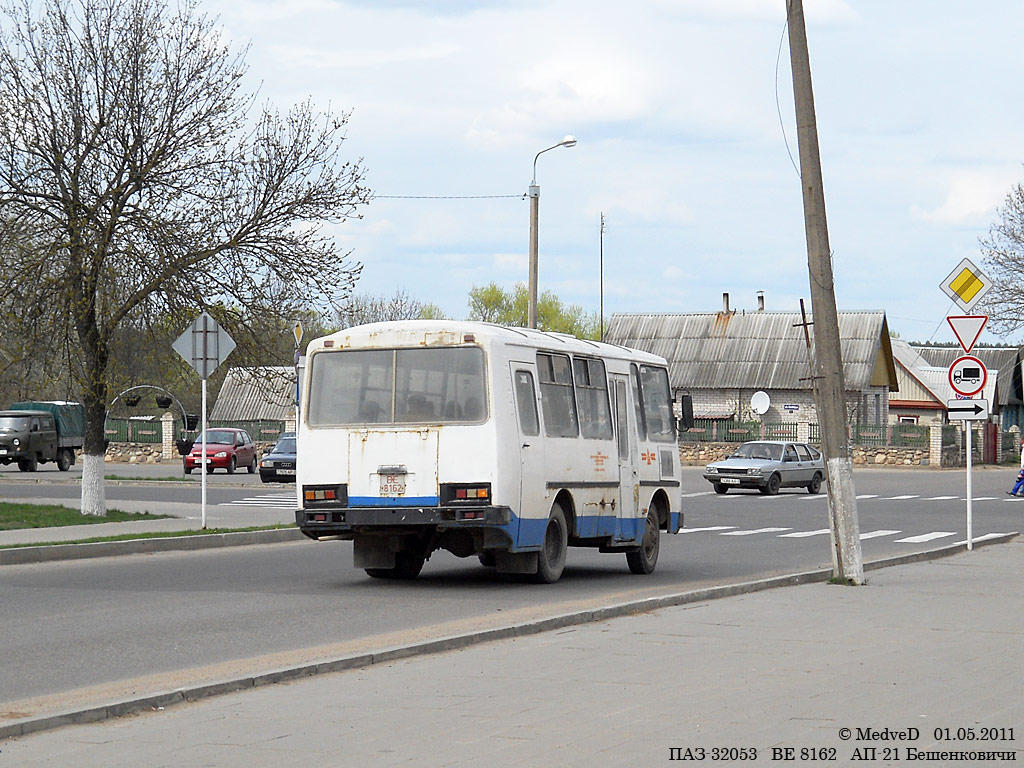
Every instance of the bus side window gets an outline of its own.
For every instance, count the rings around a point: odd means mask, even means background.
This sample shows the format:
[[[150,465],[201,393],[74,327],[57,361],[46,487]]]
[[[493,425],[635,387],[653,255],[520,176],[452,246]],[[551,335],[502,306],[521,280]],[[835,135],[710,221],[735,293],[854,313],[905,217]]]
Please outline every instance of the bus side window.
[[[612,429],[608,402],[607,381],[603,361],[589,358],[574,358],[575,380],[581,430],[584,438],[612,439]]]
[[[639,370],[636,364],[631,364],[631,373],[630,377],[632,388],[633,398],[638,436],[641,441],[647,440],[647,432],[645,416],[641,398]]]
[[[540,432],[533,377],[531,372],[524,370],[515,370],[514,377],[515,394],[521,432],[526,436],[537,436]]]
[[[626,400],[626,390],[625,383],[620,380],[614,381],[615,405],[618,448],[619,459],[625,460],[629,459],[628,416],[628,406]]]
[[[579,433],[570,362],[568,356],[556,354],[538,353],[537,360],[545,428],[546,434],[551,437],[576,437]]]

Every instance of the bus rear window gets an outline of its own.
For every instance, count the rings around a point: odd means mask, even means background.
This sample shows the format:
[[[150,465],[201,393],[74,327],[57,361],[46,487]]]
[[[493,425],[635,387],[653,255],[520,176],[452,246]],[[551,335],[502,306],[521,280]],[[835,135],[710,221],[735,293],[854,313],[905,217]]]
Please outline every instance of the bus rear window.
[[[383,350],[343,350],[317,353],[311,356],[310,389],[307,421],[311,426],[342,426],[388,424],[479,422],[487,418],[486,406],[483,351],[475,347]]]

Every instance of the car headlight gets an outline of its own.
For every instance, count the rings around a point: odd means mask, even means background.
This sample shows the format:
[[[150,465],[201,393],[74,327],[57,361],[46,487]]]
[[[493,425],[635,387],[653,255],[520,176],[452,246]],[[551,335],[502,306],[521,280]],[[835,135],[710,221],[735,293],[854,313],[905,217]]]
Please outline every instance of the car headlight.
[[[757,467],[752,467],[747,469],[747,475],[760,476],[762,473],[761,468]]]
[[[712,465],[708,465],[706,468],[706,472],[709,474],[716,474],[718,473],[718,469],[716,466]]]
[[[13,446],[17,447],[20,446],[20,439],[15,437],[12,441]]]
[[[215,459],[216,458],[224,458],[228,456],[228,453],[225,451],[220,451],[214,454]]]
[[[264,468],[271,468],[274,466],[273,461],[262,461],[261,463],[261,467]]]

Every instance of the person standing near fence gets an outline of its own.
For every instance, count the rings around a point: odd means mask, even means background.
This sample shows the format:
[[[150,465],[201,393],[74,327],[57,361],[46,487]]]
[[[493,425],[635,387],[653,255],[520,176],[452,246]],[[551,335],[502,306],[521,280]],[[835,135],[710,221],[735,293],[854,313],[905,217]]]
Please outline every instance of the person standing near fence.
[[[1007,491],[1008,494],[1012,496],[1017,496],[1022,487],[1024,487],[1024,439],[1021,442],[1021,466],[1015,483],[1011,491]]]

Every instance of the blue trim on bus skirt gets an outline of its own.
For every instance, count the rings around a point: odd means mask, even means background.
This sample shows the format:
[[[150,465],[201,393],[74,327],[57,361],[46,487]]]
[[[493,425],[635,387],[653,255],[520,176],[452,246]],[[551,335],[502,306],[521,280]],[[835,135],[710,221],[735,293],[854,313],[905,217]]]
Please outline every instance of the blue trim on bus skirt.
[[[415,497],[411,496],[395,497],[372,497],[354,496],[348,498],[348,506],[353,507],[437,507],[440,503],[440,498],[436,496],[423,496]]]

